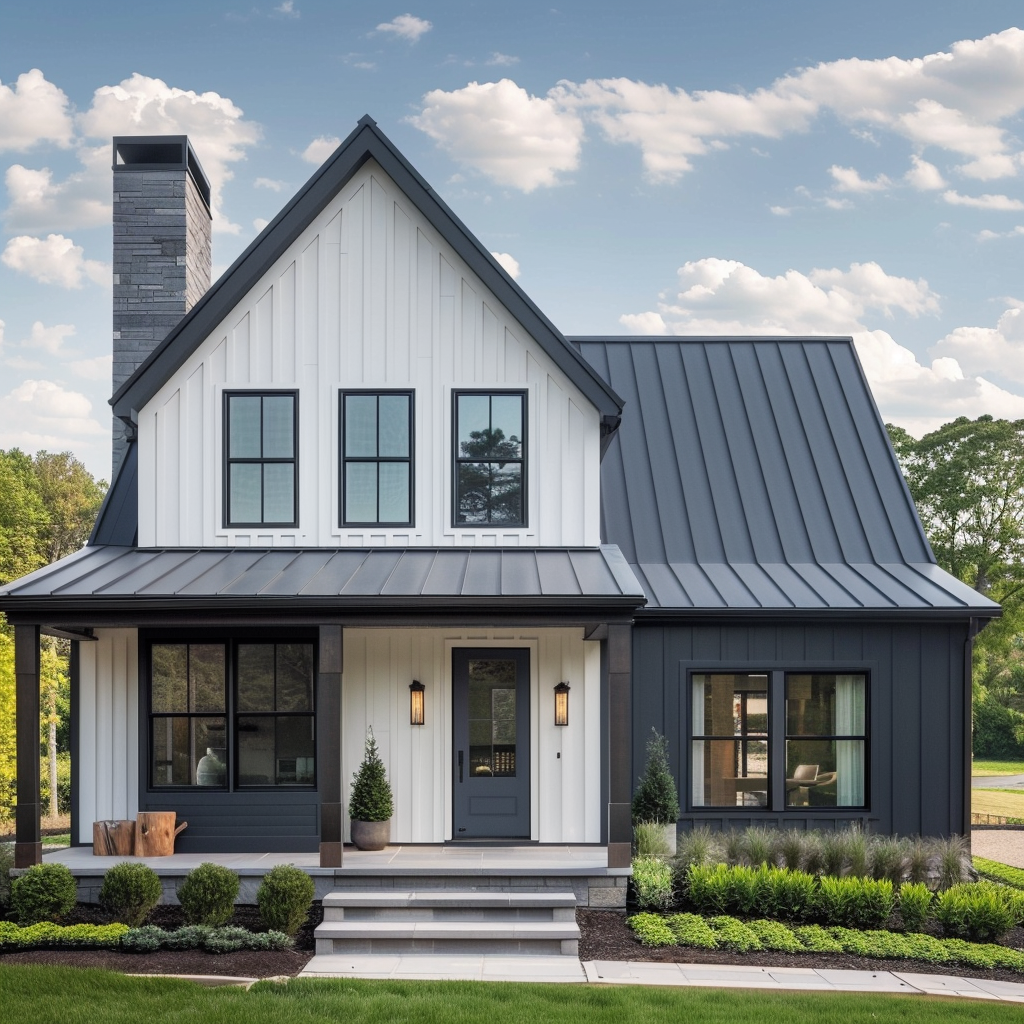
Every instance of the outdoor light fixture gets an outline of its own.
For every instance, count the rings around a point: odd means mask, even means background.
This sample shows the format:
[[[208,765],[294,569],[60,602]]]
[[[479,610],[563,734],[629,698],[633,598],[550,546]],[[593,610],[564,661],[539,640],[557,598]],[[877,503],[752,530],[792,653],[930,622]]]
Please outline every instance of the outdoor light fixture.
[[[555,701],[555,726],[568,726],[568,711],[569,693],[570,687],[568,683],[563,681],[554,687]]]
[[[410,723],[413,725],[424,725],[424,695],[425,687],[421,682],[414,680],[410,685]]]

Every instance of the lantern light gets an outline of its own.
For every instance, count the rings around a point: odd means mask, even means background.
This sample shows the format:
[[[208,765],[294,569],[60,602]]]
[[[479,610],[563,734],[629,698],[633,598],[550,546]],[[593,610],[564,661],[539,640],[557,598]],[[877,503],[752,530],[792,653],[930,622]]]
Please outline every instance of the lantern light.
[[[413,725],[424,725],[424,707],[425,703],[424,696],[425,687],[421,682],[414,680],[410,685],[410,723]]]
[[[555,699],[555,726],[568,726],[568,708],[570,687],[568,683],[563,681],[554,687]]]

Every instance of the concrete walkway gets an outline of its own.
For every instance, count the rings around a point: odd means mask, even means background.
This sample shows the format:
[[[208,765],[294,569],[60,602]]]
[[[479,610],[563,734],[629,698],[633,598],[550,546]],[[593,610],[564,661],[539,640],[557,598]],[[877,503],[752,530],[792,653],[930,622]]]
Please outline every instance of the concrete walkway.
[[[1024,775],[1014,775],[1010,776],[972,776],[972,788],[1020,789],[1024,790]]]
[[[974,829],[971,834],[971,850],[973,855],[1015,867],[1024,868],[1024,830],[991,828],[993,829]]]

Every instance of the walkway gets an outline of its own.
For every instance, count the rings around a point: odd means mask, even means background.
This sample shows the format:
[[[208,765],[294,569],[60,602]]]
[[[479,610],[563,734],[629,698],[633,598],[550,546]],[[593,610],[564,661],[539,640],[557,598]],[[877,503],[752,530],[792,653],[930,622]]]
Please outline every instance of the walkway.
[[[1015,867],[1024,868],[1024,830],[991,828],[992,829],[974,829],[971,834],[971,851],[973,855]]]
[[[1024,790],[1024,775],[1014,775],[1010,776],[972,776],[972,788],[1020,789]]]

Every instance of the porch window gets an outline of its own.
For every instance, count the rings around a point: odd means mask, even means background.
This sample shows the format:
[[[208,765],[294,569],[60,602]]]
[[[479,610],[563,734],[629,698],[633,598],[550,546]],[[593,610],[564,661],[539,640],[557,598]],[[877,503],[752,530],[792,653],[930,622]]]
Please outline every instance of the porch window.
[[[236,642],[204,643],[170,642],[150,645],[150,715],[151,785],[155,787],[197,787],[230,790],[252,787],[315,786],[315,743],[314,646],[306,642]]]
[[[225,392],[225,450],[224,518],[226,526],[264,526],[285,527],[297,525],[297,392]]]
[[[350,391],[341,393],[340,413],[342,465],[340,506],[342,525],[377,526],[413,526],[413,392],[374,392]]]
[[[779,793],[784,793],[784,809],[866,806],[867,722],[866,708],[867,682],[865,674],[786,673],[778,672],[723,674],[700,673],[692,675],[691,802],[694,807],[748,807],[773,809]]]
[[[453,431],[454,449],[453,481],[454,499],[453,526],[465,526],[499,524],[510,526],[526,526],[526,392],[495,392],[461,391],[454,393]]]

